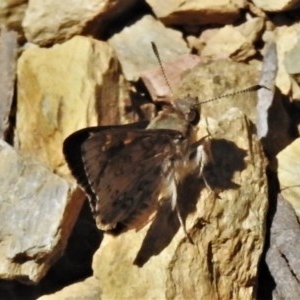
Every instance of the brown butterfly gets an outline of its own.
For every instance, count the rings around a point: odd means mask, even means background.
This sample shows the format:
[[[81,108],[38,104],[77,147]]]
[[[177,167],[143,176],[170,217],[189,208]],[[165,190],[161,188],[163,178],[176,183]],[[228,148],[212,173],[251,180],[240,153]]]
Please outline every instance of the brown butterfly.
[[[180,183],[190,174],[196,172],[200,178],[203,174],[203,168],[208,161],[209,147],[209,140],[206,136],[198,141],[196,134],[196,126],[200,120],[199,103],[197,98],[187,98],[171,102],[150,122],[140,122],[126,125],[91,127],[80,130],[72,134],[64,141],[63,150],[67,163],[78,183],[85,191],[90,201],[91,208],[98,228],[104,230],[111,230],[120,225],[130,226],[141,225],[156,208],[166,199],[171,201],[172,210],[176,210],[181,225],[185,229],[177,201],[177,189]],[[256,86],[243,91],[256,90],[261,87]]]
[[[142,122],[125,125],[92,127],[80,130],[72,134],[64,141],[63,150],[66,160],[73,175],[88,196],[97,227],[103,230],[111,230],[119,224],[128,225],[137,223],[158,206],[160,202],[166,199],[171,199],[172,208],[177,210],[180,222],[183,224],[177,204],[177,186],[187,175],[196,170],[201,175],[205,160],[204,146],[206,142],[205,138],[197,142],[194,126],[198,123],[199,116],[197,99],[188,98],[176,102],[176,106],[168,104],[150,123]]]

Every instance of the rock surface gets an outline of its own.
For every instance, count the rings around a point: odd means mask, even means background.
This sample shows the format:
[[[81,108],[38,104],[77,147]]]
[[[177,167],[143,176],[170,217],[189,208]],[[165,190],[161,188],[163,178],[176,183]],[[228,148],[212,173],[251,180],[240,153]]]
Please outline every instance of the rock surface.
[[[185,211],[187,231],[194,244],[187,240],[174,212],[172,212],[167,204],[161,207],[151,223],[137,232],[131,230],[117,237],[106,235],[100,248],[95,255],[93,264],[94,274],[98,279],[101,292],[101,299],[128,299],[132,298],[157,299],[240,299],[254,299],[257,267],[262,253],[265,230],[265,220],[267,208],[267,191],[265,171],[266,161],[258,141],[243,114],[237,110],[228,112],[220,122],[208,127],[212,134],[212,154],[214,162],[206,171],[207,180],[213,192],[191,177],[183,188],[181,209]]]
[[[226,0],[206,1],[106,0],[96,1],[2,0],[0,6],[0,25],[17,32],[17,43],[12,46],[10,38],[1,38],[1,46],[8,50],[0,58],[2,70],[0,77],[0,120],[5,124],[3,137],[15,150],[3,143],[3,153],[14,153],[9,160],[1,153],[0,163],[9,167],[0,168],[3,185],[11,180],[0,197],[6,203],[14,202],[5,213],[3,229],[10,233],[1,242],[1,278],[15,278],[0,280],[0,298],[7,300],[33,300],[46,294],[55,299],[97,299],[111,295],[130,295],[134,299],[153,294],[157,298],[180,298],[221,299],[297,299],[299,292],[299,256],[297,235],[300,229],[292,208],[281,204],[281,196],[295,200],[299,198],[297,175],[297,147],[300,131],[299,0],[262,1]],[[61,152],[63,139],[74,131],[88,126],[124,124],[153,118],[170,101],[170,97],[183,99],[189,96],[198,97],[201,110],[199,136],[210,135],[214,161],[205,169],[206,179],[213,192],[207,190],[205,184],[191,175],[181,187],[180,197],[187,228],[195,243],[194,247],[188,243],[176,217],[166,202],[149,225],[137,232],[130,231],[115,237],[106,235],[104,243],[99,246],[103,233],[97,229],[87,201],[81,210],[84,195],[74,188],[74,179],[67,168]],[[166,84],[151,46],[151,41],[157,45],[171,88]],[[270,203],[264,239],[266,184]],[[264,85],[258,92],[236,93],[257,84]],[[142,78],[151,84],[151,97],[140,79],[143,72]],[[29,236],[19,229],[33,224],[38,236],[30,226]],[[18,61],[16,71],[13,64],[15,57]],[[56,193],[61,183],[63,192]],[[97,248],[92,267],[91,260]],[[47,183],[55,181],[54,187]]]
[[[243,24],[235,27],[230,25],[225,26],[218,30],[217,30],[207,38],[205,37],[205,33],[198,43],[203,44],[200,49],[198,49],[202,57],[209,58],[213,60],[218,59],[232,58],[236,61],[245,61],[256,54],[256,50],[254,44],[257,40],[263,29],[264,23],[262,18],[254,18]]]
[[[257,133],[263,145],[265,153],[272,159],[284,148],[291,143],[294,138],[291,129],[291,118],[283,101],[284,99],[276,87],[275,82],[278,68],[276,47],[275,43],[270,43],[268,49],[265,54],[263,62],[259,84],[266,87],[258,91],[257,111],[256,120]],[[278,120],[280,120],[280,126],[278,126]]]
[[[50,267],[62,254],[66,245],[71,230],[76,220],[83,202],[83,198],[69,196],[73,187],[60,177],[54,174],[47,168],[31,158],[21,156],[10,146],[0,139],[0,158],[1,167],[0,180],[1,184],[0,207],[0,217],[2,221],[0,233],[0,251],[1,255],[0,274],[0,279],[17,279],[27,283],[37,283],[46,273]]]
[[[100,290],[99,292],[98,282],[95,278],[91,277],[90,277],[81,282],[72,284],[73,285],[68,286],[62,290],[50,295],[46,295],[38,298],[37,300],[72,300],[70,299],[77,300],[81,299],[86,300],[94,300],[101,299]]]
[[[60,42],[63,42],[82,32],[88,24],[98,18],[102,18],[118,14],[125,11],[133,5],[137,0],[125,0],[119,1],[101,0],[103,1],[95,0],[76,1],[70,0],[61,1],[57,0],[30,0],[23,23],[24,32],[28,41],[40,45],[47,45]],[[55,16],[55,22],[52,21]]]
[[[161,1],[155,0],[147,0],[147,2],[151,7],[157,17],[165,23],[174,25],[178,24],[183,25],[215,24],[226,24],[235,21],[239,17],[241,9],[245,8],[245,3],[241,1],[217,0],[212,3],[211,1],[195,1],[191,0],[185,1],[174,1],[170,0],[164,1],[163,6]]]
[[[258,0],[253,0],[253,2],[255,5],[263,10],[270,12],[277,12],[294,9],[299,7],[300,3],[300,1],[298,0],[282,0],[278,1]]]
[[[109,41],[110,44],[114,49],[121,64],[124,75],[127,80],[136,80],[140,77],[141,72],[159,64],[154,54],[151,46],[151,42],[155,43],[159,49],[162,61],[166,62],[175,58],[183,54],[186,54],[190,52],[180,32],[172,29],[167,28],[148,14],[134,24],[125,28],[119,33],[114,35]],[[144,38],[145,32],[147,32],[147,39]]]
[[[14,88],[16,76],[17,52],[17,36],[16,32],[8,31],[4,28],[2,28],[0,36],[0,70],[1,68],[0,77],[0,139],[8,138],[9,132],[9,126],[10,128],[9,118],[12,106],[14,92]]]
[[[278,177],[280,185],[281,192],[284,198],[291,203],[299,219],[300,217],[300,198],[299,200],[300,186],[299,184],[300,180],[300,163],[298,159],[300,154],[300,138],[299,137],[277,155],[278,167]]]
[[[64,138],[76,130],[86,127],[96,125],[101,121],[105,123],[109,108],[117,106],[118,100],[118,91],[116,78],[118,78],[118,68],[113,56],[112,50],[107,43],[84,37],[75,37],[67,42],[49,49],[34,47],[28,48],[22,55],[18,63],[18,105],[16,131],[20,149],[23,153],[28,153],[50,165],[52,169],[63,174],[69,173],[66,168],[62,152],[62,145]],[[114,110],[115,116],[118,116],[118,110]],[[111,115],[109,121],[113,122]]]
[[[277,47],[278,63],[278,71],[276,79],[276,85],[284,95],[288,95],[291,92],[292,84],[291,78],[286,69],[285,62],[286,56],[293,48],[296,44],[298,40],[298,33],[300,26],[298,23],[293,26],[284,26],[277,28],[276,33],[276,39],[275,39]]]
[[[150,94],[153,101],[166,101],[173,97],[173,89],[178,86],[181,82],[183,74],[189,70],[193,69],[196,65],[200,63],[200,57],[195,55],[190,54],[186,54],[181,56],[174,60],[162,64],[168,83],[164,77],[161,68],[157,66],[151,69],[145,71],[141,73],[141,79],[147,88]],[[168,85],[169,82],[170,88]]]
[[[293,207],[280,194],[277,199],[277,208],[272,221],[270,236],[271,245],[266,254],[266,261],[269,267],[269,271],[272,275],[276,282],[276,287],[273,291],[272,295],[274,299],[286,298],[287,299],[297,299],[300,294],[299,280],[300,276],[300,255],[298,250],[300,246],[298,237],[300,233],[299,223],[296,217]]]
[[[0,3],[0,25],[3,25],[8,28],[8,29],[17,31],[21,35],[23,35],[22,31],[23,32],[21,24],[24,17],[24,15],[28,5],[28,0],[2,0]]]
[[[181,83],[177,91],[177,98],[183,98],[189,95],[192,97],[198,97],[200,103],[221,95],[226,94],[234,93],[254,85],[258,82],[260,68],[260,64],[249,64],[234,62],[227,60],[218,60],[208,63],[200,64],[184,75]],[[207,117],[211,117],[215,119],[221,118],[225,111],[231,107],[237,107],[245,113],[250,120],[255,123],[256,113],[257,94],[254,92],[250,93],[238,94],[214,101],[201,104],[201,115]],[[243,72],[243,76],[239,75]],[[240,87],[237,89],[234,87]]]

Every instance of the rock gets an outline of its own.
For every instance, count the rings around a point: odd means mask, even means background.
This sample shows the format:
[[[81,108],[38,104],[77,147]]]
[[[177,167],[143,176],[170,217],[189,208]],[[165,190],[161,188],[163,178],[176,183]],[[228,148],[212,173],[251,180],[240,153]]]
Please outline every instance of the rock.
[[[270,233],[270,246],[266,253],[266,261],[268,265],[268,272],[270,272],[276,283],[276,286],[273,291],[273,295],[278,295],[278,297],[272,299],[278,299],[282,298],[287,299],[297,299],[300,294],[300,288],[299,284],[300,274],[300,255],[299,251],[300,243],[298,238],[300,234],[300,227],[294,211],[290,203],[285,200],[282,195],[278,195],[277,201],[277,205],[272,221]]]
[[[297,59],[299,54],[300,48],[300,44],[299,39],[294,46],[290,51],[286,53],[284,60],[284,64],[287,72],[290,74],[294,75],[295,74],[300,74],[300,63],[298,59]]]
[[[295,9],[299,7],[300,1],[298,0],[284,0],[278,1],[258,0],[253,0],[253,2],[256,6],[265,11],[272,12],[282,12],[288,10]]]
[[[227,24],[235,21],[240,15],[240,10],[245,8],[245,1],[239,1],[217,0],[212,3],[211,1],[174,1],[170,0],[164,1],[163,6],[160,0],[147,0],[146,2],[150,5],[155,15],[166,24],[173,25],[191,25],[214,24]]]
[[[213,62],[201,64],[194,68],[183,76],[182,81],[175,94],[177,98],[183,98],[189,95],[192,97],[198,97],[200,103],[219,96],[237,92],[251,86],[258,84],[259,72],[259,64],[249,64],[233,62],[228,60],[219,60]],[[256,114],[257,92],[249,92],[251,93],[238,94],[223,98],[217,101],[213,101],[201,104],[201,116],[219,119],[229,107],[237,107],[244,112],[251,121],[255,123]]]
[[[123,73],[126,79],[130,81],[134,81],[138,79],[141,73],[146,70],[158,65],[157,59],[153,52],[151,45],[151,41],[156,44],[163,62],[169,61],[183,54],[186,54],[190,52],[180,32],[178,31],[167,28],[160,22],[156,20],[150,15],[146,15],[131,26],[126,27],[120,32],[112,36],[109,41],[110,44],[114,49],[121,64]]]
[[[17,31],[21,37],[23,34],[23,32],[21,24],[24,17],[24,15],[28,5],[28,0],[2,0],[0,3],[0,28],[3,25],[8,28],[8,29]]]
[[[248,9],[251,14],[252,15],[256,15],[254,16],[265,18],[263,19],[268,19],[267,16],[266,12],[265,12],[260,8],[256,6],[251,2],[246,3],[248,4]]]
[[[2,28],[0,36],[0,67],[1,71],[0,74],[0,139],[8,138],[9,132],[9,118],[12,105],[16,75],[17,53],[17,36],[16,32],[8,31],[4,28]]]
[[[299,105],[300,97],[300,66],[298,58],[299,53],[300,49],[300,44],[298,39],[297,41],[293,48],[285,54],[284,63],[285,68],[287,73],[290,75],[291,85],[291,91],[290,95],[292,99],[293,102]]]
[[[268,88],[259,89],[258,94],[256,122],[257,134],[261,141],[265,152],[271,160],[278,154],[279,150],[280,151],[288,145],[294,138],[291,131],[291,119],[286,108],[283,103],[283,98],[276,87],[275,82],[278,67],[277,64],[277,52],[275,43],[271,43],[268,48],[264,56],[259,84]],[[278,120],[280,120],[280,126],[278,126]]]
[[[63,139],[76,130],[101,123],[116,123],[119,119],[118,102],[118,81],[119,71],[110,46],[106,43],[83,37],[75,37],[66,43],[47,49],[36,47],[31,47],[24,51],[18,62],[18,100],[16,132],[20,150],[24,153],[28,153],[48,164],[55,171],[65,175],[70,173],[65,164],[62,152]],[[114,106],[114,111],[108,109]]]
[[[50,295],[47,295],[37,298],[37,300],[71,300],[69,299],[76,300],[92,300],[101,299],[98,282],[95,278],[91,277],[90,277],[81,282],[78,282],[68,286],[61,290]]]
[[[263,18],[261,17],[254,17],[256,18],[252,18],[238,26],[236,26],[236,28],[243,36],[247,37],[248,42],[252,44],[253,44],[259,40],[265,26],[265,22]]]
[[[228,0],[204,1],[106,0],[74,1],[2,0],[0,6],[0,26],[18,32],[17,45],[8,45],[6,54],[0,54],[0,136],[13,146],[24,162],[40,166],[47,164],[45,175],[34,167],[1,169],[2,177],[14,176],[14,181],[6,190],[2,188],[0,199],[18,199],[21,203],[13,203],[8,211],[14,222],[12,227],[10,218],[5,217],[3,228],[10,226],[11,232],[4,238],[0,229],[1,276],[14,280],[0,279],[0,299],[10,300],[27,298],[34,299],[62,288],[79,280],[78,284],[57,292],[52,298],[126,298],[229,299],[263,299],[296,297],[299,291],[297,230],[291,235],[288,230],[295,225],[288,222],[278,240],[273,238],[273,197],[277,202],[278,174],[283,196],[298,201],[297,154],[300,128],[299,23],[299,0],[263,1]],[[95,228],[87,200],[84,207],[89,217],[89,226],[77,216],[83,197],[74,186],[62,154],[62,144],[65,137],[77,130],[88,126],[123,124],[154,118],[171,95],[151,47],[151,41],[157,45],[175,99],[191,96],[198,97],[201,114],[199,136],[211,135],[212,163],[205,168],[205,178],[213,192],[208,191],[203,181],[190,176],[180,187],[180,203],[189,233],[195,243],[194,247],[188,243],[175,215],[166,202],[148,225],[137,232],[128,231],[121,235],[112,237],[107,234],[95,257],[92,274],[91,257],[99,244],[102,233]],[[263,226],[266,207],[265,159],[260,151],[261,147],[268,158],[268,191],[270,207],[267,228],[267,244],[258,264],[263,242]],[[269,87],[258,92],[238,94],[241,90],[259,84]],[[63,192],[53,196],[53,207],[48,204],[50,197],[42,197],[43,188],[50,187],[46,194],[55,194],[61,183]],[[257,281],[267,292],[266,296],[255,295]],[[142,74],[143,81],[150,82],[152,102],[140,79]],[[61,233],[54,233],[66,219],[71,221]],[[270,56],[268,48],[269,43],[275,43],[277,50]],[[257,278],[257,267],[261,275],[264,265],[272,279],[265,274]],[[54,187],[48,185],[48,176],[56,179]],[[43,199],[46,208],[31,202]],[[16,73],[13,61],[17,54],[19,58]],[[19,213],[23,205],[31,214]],[[29,228],[25,233],[29,236],[23,236],[20,227]],[[39,282],[36,286],[21,284],[21,280],[31,284]],[[234,94],[220,99],[215,99],[230,92]],[[86,282],[82,281],[85,276],[94,276]],[[55,176],[51,172],[61,175],[67,182]],[[284,210],[279,203],[276,214]],[[264,284],[266,276],[273,285]],[[0,205],[0,212],[6,210],[6,205]],[[234,110],[227,111],[236,106],[243,114]],[[6,239],[9,234],[15,240],[11,242]],[[295,220],[290,213],[288,220]],[[8,163],[2,157],[1,164]],[[73,227],[73,218],[78,220]],[[25,192],[18,187],[24,185]],[[37,233],[33,235],[33,224]],[[62,217],[63,209],[67,215]]]
[[[173,89],[179,85],[181,81],[181,75],[186,71],[191,69],[200,63],[200,57],[195,55],[190,54],[186,54],[181,56],[174,60],[167,63],[162,63],[164,71],[166,75],[168,83],[164,77],[164,76],[160,67],[156,67],[145,71],[141,74],[141,78],[151,96],[151,99],[155,101],[165,101],[171,98]],[[167,86],[169,81],[170,86],[171,87]]]
[[[76,2],[69,0],[64,1],[54,0],[40,1],[42,0],[30,0],[23,22],[23,27],[27,40],[42,46],[65,41],[78,34],[81,34],[86,27],[92,22],[114,16],[119,15],[127,10],[135,4],[137,0],[114,1],[104,0],[100,1],[96,0],[88,0]],[[55,21],[52,20],[55,15]]]
[[[299,219],[300,217],[300,203],[299,196],[300,187],[299,183],[300,177],[300,163],[298,158],[300,154],[300,138],[297,138],[296,140],[284,149],[277,155],[278,169],[277,168],[281,192],[284,198],[291,203],[296,212]]]
[[[183,184],[180,205],[186,216],[186,227],[193,244],[189,242],[179,224],[176,214],[170,208],[167,203],[160,208],[151,223],[138,231],[130,230],[116,237],[106,234],[100,248],[95,254],[93,263],[94,275],[98,279],[101,290],[101,299],[229,299],[254,299],[258,265],[264,245],[265,219],[268,204],[265,170],[266,162],[259,143],[243,114],[239,110],[235,109],[227,112],[222,120],[208,123],[212,138],[212,151],[213,163],[205,172],[206,179],[213,191],[206,188],[204,183],[192,177]]]
[[[257,115],[256,125],[257,129],[258,138],[262,138],[267,136],[269,129],[268,119],[269,115],[269,110],[274,100],[275,90],[275,81],[277,73],[278,68],[277,61],[277,53],[276,44],[271,42],[268,47],[268,49],[265,54],[263,60],[261,73],[260,80],[259,84],[264,86],[269,89],[263,89],[258,92]]]
[[[30,157],[20,155],[10,146],[0,139],[0,161],[1,165],[0,180],[1,184],[0,207],[0,217],[2,221],[0,237],[0,248],[1,256],[0,269],[1,279],[16,279],[26,283],[37,283],[46,273],[50,267],[62,254],[73,226],[80,211],[84,198],[74,194],[72,199],[69,195],[74,188],[63,179],[51,173],[49,169]]]
[[[224,26],[222,29],[216,30],[209,36],[204,32],[202,37],[200,37],[199,45],[205,45],[198,49],[202,57],[207,57],[213,60],[223,58],[221,59],[230,58],[237,61],[244,61],[255,55],[256,51],[254,45],[258,38],[262,32],[264,26],[264,22],[262,18],[254,18],[239,26],[235,27],[231,25]]]
[[[298,34],[300,26],[299,24],[296,24],[292,26],[283,26],[276,28],[276,35],[275,40],[277,47],[277,51],[278,59],[277,57],[278,65],[278,70],[276,80],[276,85],[284,95],[289,95],[291,92],[291,87],[292,83],[291,78],[286,69],[285,64],[285,58],[286,54],[290,52],[295,46],[298,41]]]

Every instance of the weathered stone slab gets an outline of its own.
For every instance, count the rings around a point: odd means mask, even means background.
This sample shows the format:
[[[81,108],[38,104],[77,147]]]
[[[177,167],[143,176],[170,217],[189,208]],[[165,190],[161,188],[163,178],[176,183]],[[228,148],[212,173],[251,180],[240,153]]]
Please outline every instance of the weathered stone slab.
[[[90,23],[121,15],[134,5],[138,1],[134,0],[123,0],[119,1],[103,0],[85,0],[79,1],[67,0],[63,1],[57,0],[31,0],[26,11],[25,17],[22,23],[27,40],[33,43],[43,46],[65,41],[73,37],[73,36],[81,34]]]
[[[284,11],[298,8],[300,4],[300,1],[298,0],[282,0],[278,1],[258,0],[253,0],[253,2],[256,6],[265,11],[272,12],[284,12]]]
[[[106,124],[115,123],[119,120],[119,109],[111,110],[107,107],[118,107],[118,86],[119,70],[111,48],[107,43],[84,37],[77,36],[62,45],[56,45],[49,49],[34,47],[28,48],[21,56],[18,63],[18,99],[16,133],[19,144],[20,150],[30,154],[50,165],[52,169],[63,174],[69,174],[64,162],[62,151],[62,144],[65,137],[77,130],[85,127],[97,125],[102,122]]]
[[[255,122],[256,115],[257,93],[253,92],[240,94],[236,92],[258,84],[259,78],[260,64],[248,64],[235,62],[228,60],[218,60],[216,61],[200,64],[184,75],[181,83],[179,86],[176,94],[178,98],[183,98],[189,95],[192,97],[198,97],[200,103],[222,95],[233,93],[234,95],[210,102],[201,105],[201,115],[217,119],[221,118],[225,111],[231,107],[237,107],[253,122]]]
[[[38,298],[38,300],[71,300],[69,299],[76,300],[97,300],[101,299],[101,297],[99,289],[98,282],[95,278],[91,277],[89,277],[83,281],[75,283],[66,287],[61,290],[56,292],[53,294],[49,295],[45,295],[41,297]]]
[[[300,153],[300,138],[297,139],[280,152],[278,153],[277,157],[278,169],[277,169],[281,192],[285,200],[289,201],[295,210],[296,213],[299,219],[300,217],[300,201],[299,197],[300,189],[300,163],[299,159]]]
[[[151,223],[138,231],[130,230],[116,237],[107,234],[94,257],[93,269],[101,289],[101,299],[129,299],[134,298],[157,299],[253,299],[255,295],[258,265],[264,245],[265,221],[267,206],[267,184],[265,172],[266,162],[260,145],[247,118],[238,109],[232,109],[218,122],[208,118],[208,124],[211,137],[213,163],[205,171],[206,180],[212,191],[205,187],[204,183],[192,177],[184,183],[180,197],[180,205],[186,220],[186,227],[193,244],[189,242],[180,226],[176,215],[167,204],[161,207]],[[200,126],[206,126],[204,121]]]
[[[23,36],[23,32],[21,24],[25,14],[28,4],[28,0],[2,0],[0,3],[0,26],[3,25],[8,28],[8,29],[17,31],[20,35],[21,36]]]
[[[194,1],[189,0],[187,1],[179,1],[165,0],[163,3],[158,0],[147,0],[147,2],[151,7],[157,17],[167,24],[178,25],[176,24],[185,25],[192,25],[215,24],[226,24],[234,22],[239,17],[241,9],[245,8],[245,3],[241,1],[217,0],[213,2],[208,0]]]
[[[0,87],[0,138],[3,139],[7,136],[9,127],[9,118],[12,104],[13,100],[14,90],[16,75],[17,53],[17,36],[16,32],[10,31],[4,28],[2,28],[0,36]]]
[[[71,199],[70,194],[74,188],[63,179],[52,173],[49,169],[32,158],[20,155],[10,146],[0,139],[0,183],[1,187],[0,202],[0,217],[1,221],[0,238],[0,279],[15,279],[29,283],[36,283],[45,275],[47,271],[63,252],[69,236],[83,203],[83,198],[75,194]]]
[[[109,41],[110,44],[114,49],[121,64],[123,73],[126,79],[132,81],[137,80],[142,72],[155,66],[158,66],[158,61],[152,50],[151,42],[155,43],[160,53],[161,59],[164,62],[174,59],[183,54],[186,54],[190,52],[181,32],[165,27],[161,22],[156,20],[151,15],[146,15],[132,25],[124,28],[122,31],[112,36]]]

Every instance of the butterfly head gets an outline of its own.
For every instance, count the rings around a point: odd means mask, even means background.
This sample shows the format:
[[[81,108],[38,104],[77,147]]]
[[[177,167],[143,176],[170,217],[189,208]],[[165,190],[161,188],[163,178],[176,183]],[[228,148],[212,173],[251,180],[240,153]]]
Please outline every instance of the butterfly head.
[[[181,132],[185,136],[191,128],[197,125],[200,119],[200,113],[198,99],[196,98],[187,97],[183,99],[176,100],[171,104],[165,106],[159,113],[150,123],[147,128],[150,129],[169,129]]]
[[[183,116],[186,122],[191,125],[195,126],[199,123],[200,119],[200,112],[201,114],[199,102],[197,97],[192,97],[188,96],[184,98],[176,100],[173,105],[175,106],[176,110],[180,112]]]

